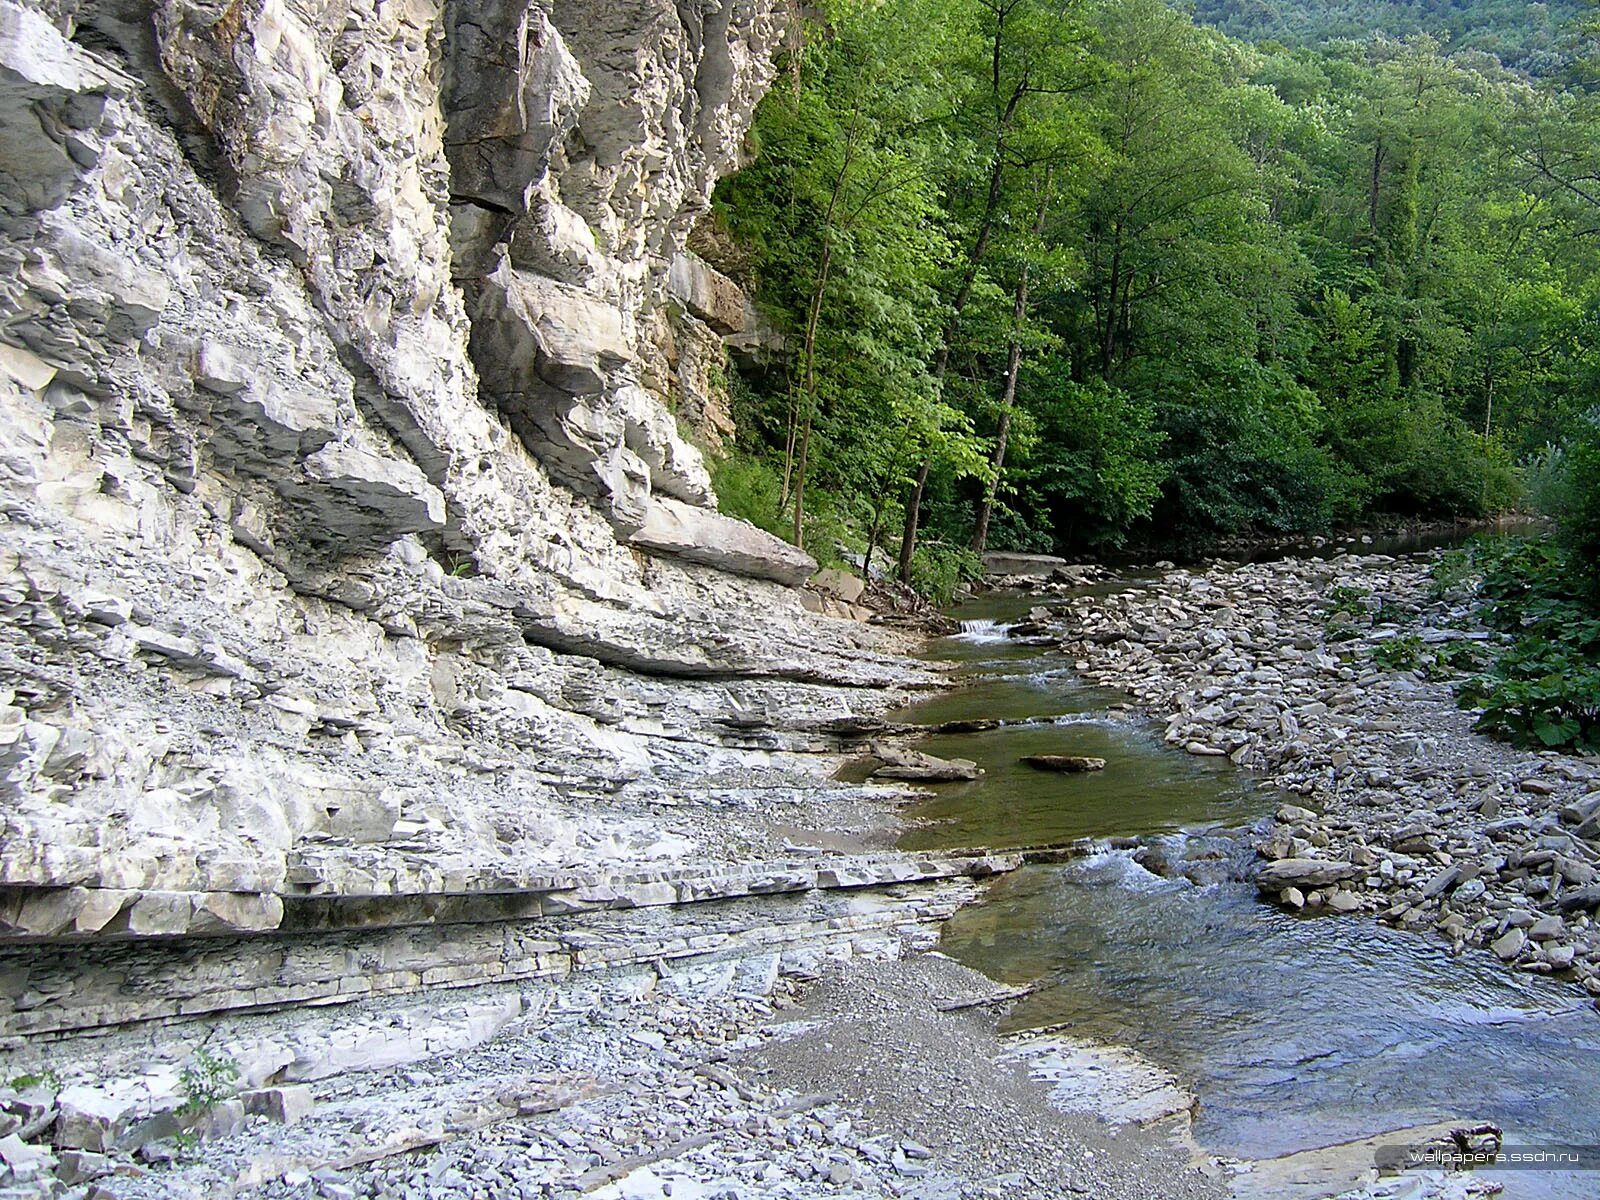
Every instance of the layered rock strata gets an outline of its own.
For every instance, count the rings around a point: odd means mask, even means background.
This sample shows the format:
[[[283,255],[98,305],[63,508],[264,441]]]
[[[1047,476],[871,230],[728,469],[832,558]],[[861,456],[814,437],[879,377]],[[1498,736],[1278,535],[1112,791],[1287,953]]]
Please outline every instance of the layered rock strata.
[[[735,287],[683,249],[717,177],[735,165],[781,23],[771,0],[703,6],[643,0],[602,7],[558,0],[0,0],[0,755],[0,939],[89,943],[472,921],[713,898],[730,864],[792,861],[797,831],[880,828],[886,791],[817,784],[856,738],[852,719],[933,680],[887,633],[807,613],[796,590],[816,564],[778,539],[718,513],[702,452],[681,430],[718,425],[684,389],[686,357],[752,352],[771,338]],[[30,965],[49,956],[19,949],[6,987],[10,1029],[23,1031]]]

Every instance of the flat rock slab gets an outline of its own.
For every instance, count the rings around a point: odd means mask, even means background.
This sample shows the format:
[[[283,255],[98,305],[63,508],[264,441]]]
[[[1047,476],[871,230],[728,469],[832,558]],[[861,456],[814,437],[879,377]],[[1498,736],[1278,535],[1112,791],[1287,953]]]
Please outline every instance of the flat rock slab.
[[[874,754],[883,764],[873,772],[872,778],[920,782],[951,782],[976,780],[985,773],[974,761],[959,758],[945,759],[924,752],[891,746],[880,745],[874,748]]]
[[[1314,889],[1349,880],[1362,873],[1362,868],[1352,863],[1344,861],[1302,858],[1289,858],[1266,864],[1258,872],[1256,880],[1259,890],[1264,893],[1277,893],[1289,888]]]
[[[1041,771],[1060,773],[1084,773],[1104,770],[1108,762],[1103,758],[1065,755],[1047,755],[1027,755],[1020,760],[1023,764]]]
[[[1175,1076],[1131,1050],[1052,1035],[1036,1035],[1015,1039],[1000,1060],[1024,1065],[1030,1078],[1049,1085],[1049,1103],[1060,1111],[1092,1114],[1115,1125],[1147,1125],[1175,1117],[1190,1115],[1199,1101]]]
[[[929,764],[888,764],[875,770],[871,777],[877,779],[890,779],[911,782],[956,782],[976,780],[983,775],[982,769],[969,759],[940,760]]]
[[[1255,1162],[1232,1180],[1230,1191],[1235,1200],[1315,1200],[1340,1195],[1376,1181],[1375,1163],[1380,1149],[1447,1141],[1455,1130],[1471,1127],[1469,1122],[1457,1121],[1411,1127]],[[1411,1195],[1434,1195],[1421,1189]]]
[[[1002,724],[998,719],[986,718],[958,719],[943,722],[933,727],[933,731],[940,734],[960,734],[986,732],[999,728]]]

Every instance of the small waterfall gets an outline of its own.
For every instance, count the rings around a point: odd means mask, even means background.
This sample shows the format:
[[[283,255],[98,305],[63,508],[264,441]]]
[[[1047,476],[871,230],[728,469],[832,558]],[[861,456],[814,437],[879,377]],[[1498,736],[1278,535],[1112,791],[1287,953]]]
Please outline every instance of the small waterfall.
[[[997,643],[1008,641],[1011,626],[989,618],[961,620],[959,633],[954,636],[959,640],[977,644]]]

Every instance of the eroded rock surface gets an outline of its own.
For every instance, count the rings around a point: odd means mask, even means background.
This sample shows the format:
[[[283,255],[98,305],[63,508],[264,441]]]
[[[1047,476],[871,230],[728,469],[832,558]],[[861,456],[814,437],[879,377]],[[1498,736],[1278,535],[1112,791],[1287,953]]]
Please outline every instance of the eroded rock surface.
[[[886,633],[808,614],[794,589],[814,564],[776,539],[717,513],[701,451],[679,432],[658,330],[671,313],[737,333],[744,304],[714,272],[671,291],[672,266],[717,177],[734,166],[781,22],[768,0],[699,8],[652,0],[622,4],[357,0],[350,3],[0,0],[0,754],[0,935],[25,939],[142,938],[277,930],[303,898],[407,904],[407,897],[550,892],[672,875],[717,877],[716,863],[782,853],[787,828],[872,825],[873,792],[810,782],[852,739],[826,727],[930,680]]]

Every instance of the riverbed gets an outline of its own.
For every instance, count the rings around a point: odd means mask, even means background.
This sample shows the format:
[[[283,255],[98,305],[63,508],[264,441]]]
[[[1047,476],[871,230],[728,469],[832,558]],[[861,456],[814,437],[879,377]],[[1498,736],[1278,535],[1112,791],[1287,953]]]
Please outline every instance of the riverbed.
[[[953,614],[967,623],[964,633],[932,644],[930,655],[959,663],[963,686],[896,715],[923,725],[964,718],[999,718],[996,731],[933,737],[923,747],[936,755],[972,758],[987,772],[978,782],[936,786],[934,797],[914,809],[904,844],[917,849],[1042,844],[1083,837],[1100,839],[1104,849],[1064,865],[1030,867],[994,885],[984,901],[957,914],[944,931],[943,950],[1008,985],[1039,985],[1007,1018],[1011,1030],[1061,1025],[1074,1034],[1130,1046],[1178,1074],[1201,1100],[1194,1135],[1208,1152],[1254,1160],[1436,1120],[1493,1121],[1516,1143],[1600,1143],[1600,1111],[1591,1089],[1600,1075],[1600,1023],[1590,1002],[1559,981],[1509,972],[1480,949],[1454,956],[1441,939],[1379,926],[1369,915],[1309,917],[1267,906],[1243,878],[1250,826],[1264,827],[1284,798],[1223,759],[1194,757],[1163,744],[1159,729],[1134,714],[1117,692],[1086,685],[1059,652],[1011,640],[1005,627],[1038,599],[1002,593]],[[1525,1200],[1600,1196],[1600,1176],[1499,1171],[1507,1196]],[[1191,879],[1159,877],[1138,864],[1129,837],[1181,857],[1186,852],[1211,866]],[[1079,775],[1041,774],[1016,761],[1036,752],[1107,758],[1106,771]]]

